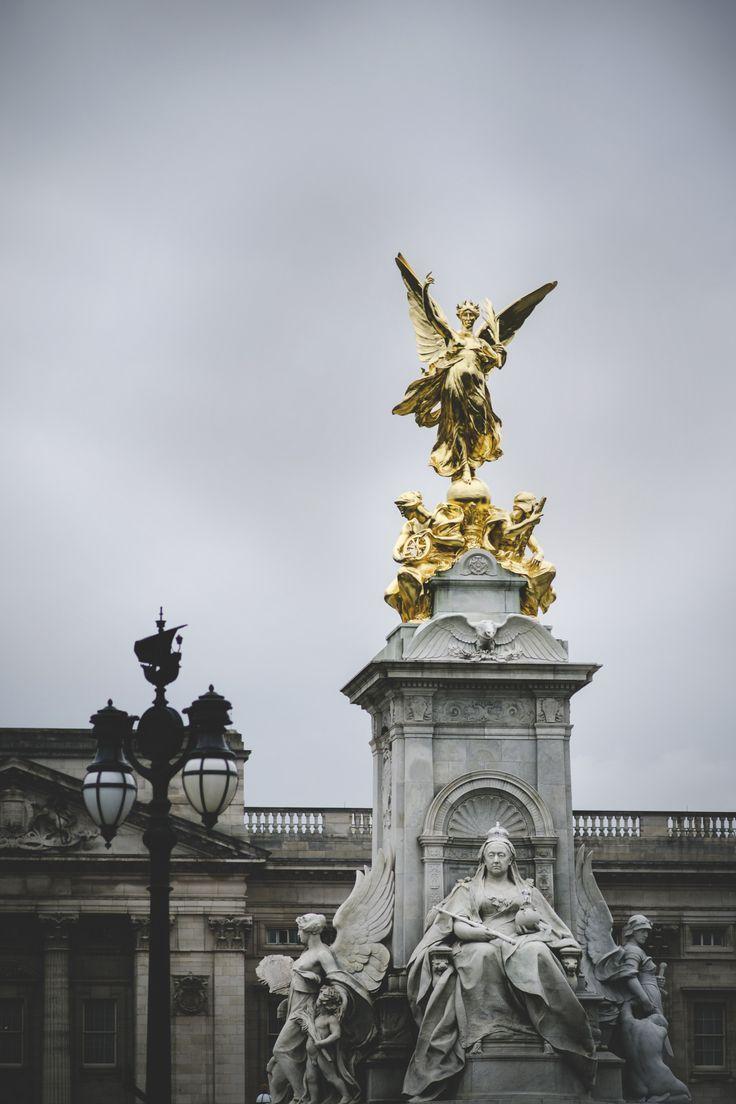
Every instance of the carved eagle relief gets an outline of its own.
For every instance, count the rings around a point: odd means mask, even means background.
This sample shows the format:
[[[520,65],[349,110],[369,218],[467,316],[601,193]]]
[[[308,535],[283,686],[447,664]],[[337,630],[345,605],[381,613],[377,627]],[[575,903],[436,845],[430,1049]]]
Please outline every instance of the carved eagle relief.
[[[455,613],[429,622],[414,635],[405,654],[405,659],[450,659],[501,662],[527,661],[566,662],[568,657],[564,646],[534,618],[513,614],[498,623],[488,619],[476,620]]]

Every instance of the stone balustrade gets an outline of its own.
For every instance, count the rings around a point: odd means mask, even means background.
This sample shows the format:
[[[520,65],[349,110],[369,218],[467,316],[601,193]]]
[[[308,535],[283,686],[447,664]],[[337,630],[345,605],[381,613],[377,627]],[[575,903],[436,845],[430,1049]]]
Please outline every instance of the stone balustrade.
[[[244,821],[246,830],[251,836],[292,837],[324,836],[345,837],[370,836],[372,832],[372,811],[366,808],[301,807],[297,806],[277,807],[252,807],[245,810]]]
[[[655,838],[713,840],[736,840],[736,813],[732,812],[604,811],[573,811],[574,832],[577,839],[598,839]]]
[[[736,840],[736,812],[606,811],[582,810],[573,812],[575,838],[582,840],[653,838],[713,840]],[[244,818],[246,831],[252,836],[305,838],[310,836],[341,837],[366,837],[372,834],[372,811],[368,808],[345,808],[300,806],[270,807],[246,808]]]

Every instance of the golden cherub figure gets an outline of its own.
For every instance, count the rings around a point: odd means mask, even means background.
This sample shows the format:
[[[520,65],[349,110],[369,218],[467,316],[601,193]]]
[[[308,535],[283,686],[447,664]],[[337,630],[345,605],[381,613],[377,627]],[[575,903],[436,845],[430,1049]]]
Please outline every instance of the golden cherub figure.
[[[415,331],[419,356],[428,366],[420,377],[409,384],[404,398],[392,411],[402,416],[412,412],[419,426],[438,426],[437,438],[430,457],[430,464],[438,474],[469,486],[474,480],[476,469],[485,462],[496,460],[501,454],[501,421],[492,408],[486,377],[495,368],[502,368],[506,359],[506,347],[531,312],[556,285],[556,281],[544,285],[513,303],[497,316],[489,299],[482,300],[482,306],[467,300],[457,306],[460,330],[452,329],[441,309],[428,293],[434,277],[430,274],[421,282],[400,253],[396,260],[407,290],[410,317]],[[459,486],[451,498],[468,497]],[[482,325],[476,334],[473,328],[480,317]]]

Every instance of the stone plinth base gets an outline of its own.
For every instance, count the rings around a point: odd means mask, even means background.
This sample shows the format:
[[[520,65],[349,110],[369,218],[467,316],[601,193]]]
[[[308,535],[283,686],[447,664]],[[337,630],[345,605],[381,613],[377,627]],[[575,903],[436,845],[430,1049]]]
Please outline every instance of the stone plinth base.
[[[596,1082],[592,1091],[592,1096],[595,1101],[603,1101],[607,1104],[622,1104],[623,1100],[622,1081],[622,1071],[625,1064],[622,1059],[607,1051],[602,1051],[598,1053]]]
[[[496,1041],[485,1039],[477,1049],[467,1055],[466,1066],[450,1099],[463,1104],[589,1104],[590,1096],[570,1066],[540,1040]]]
[[[368,1104],[406,1104],[406,1098],[402,1096],[402,1086],[410,1055],[410,1051],[395,1060],[387,1056],[367,1060],[366,1066],[366,1087],[365,1098]]]
[[[609,1104],[622,1104],[621,1081],[622,1060],[607,1052],[601,1052],[598,1056],[596,1084],[590,1094],[586,1091],[572,1068],[550,1048],[535,1040],[508,1042],[484,1040],[478,1051],[467,1055],[466,1067],[447,1096],[443,1096],[437,1104],[590,1104],[594,1101]],[[372,1104],[406,1104],[406,1098],[400,1094],[408,1054],[402,1061],[386,1057],[367,1061],[366,1099]]]

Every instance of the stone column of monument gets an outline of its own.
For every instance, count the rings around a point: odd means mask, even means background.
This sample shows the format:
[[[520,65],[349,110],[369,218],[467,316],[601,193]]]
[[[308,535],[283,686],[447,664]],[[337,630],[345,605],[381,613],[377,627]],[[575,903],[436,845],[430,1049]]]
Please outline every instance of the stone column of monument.
[[[451,569],[433,578],[434,614],[429,621],[399,626],[389,635],[386,646],[345,688],[345,693],[372,716],[372,749],[375,757],[374,849],[392,847],[396,857],[396,905],[392,949],[394,967],[403,968],[422,935],[426,911],[447,893],[458,877],[473,870],[476,851],[489,828],[498,820],[518,842],[522,867],[568,924],[573,921],[574,871],[570,777],[570,697],[589,682],[597,666],[568,660],[567,649],[544,625],[519,616],[520,580],[500,566],[491,553],[477,548],[464,554]],[[516,637],[506,646],[477,634],[472,625],[485,624],[486,636],[515,618]]]
[[[72,1104],[71,1067],[72,1039],[71,1032],[70,984],[69,973],[71,931],[77,917],[59,914],[44,914],[39,917],[43,933],[44,945],[43,1059],[42,1080],[42,1104]]]
[[[427,912],[446,896],[458,879],[474,874],[479,850],[490,828],[498,822],[512,835],[523,876],[529,877],[564,921],[574,929],[575,902],[572,803],[570,780],[570,698],[591,680],[597,665],[570,661],[566,646],[543,624],[519,613],[523,581],[503,567],[491,553],[478,547],[462,554],[454,565],[430,579],[432,618],[396,627],[379,654],[344,687],[344,692],[371,715],[374,763],[373,848],[394,851],[396,882],[391,974],[386,992],[377,1000],[381,1046],[369,1061],[369,1101],[397,1099],[414,1038],[405,993],[407,963],[423,934]],[[507,1073],[512,1082],[521,1076],[520,1068]]]

